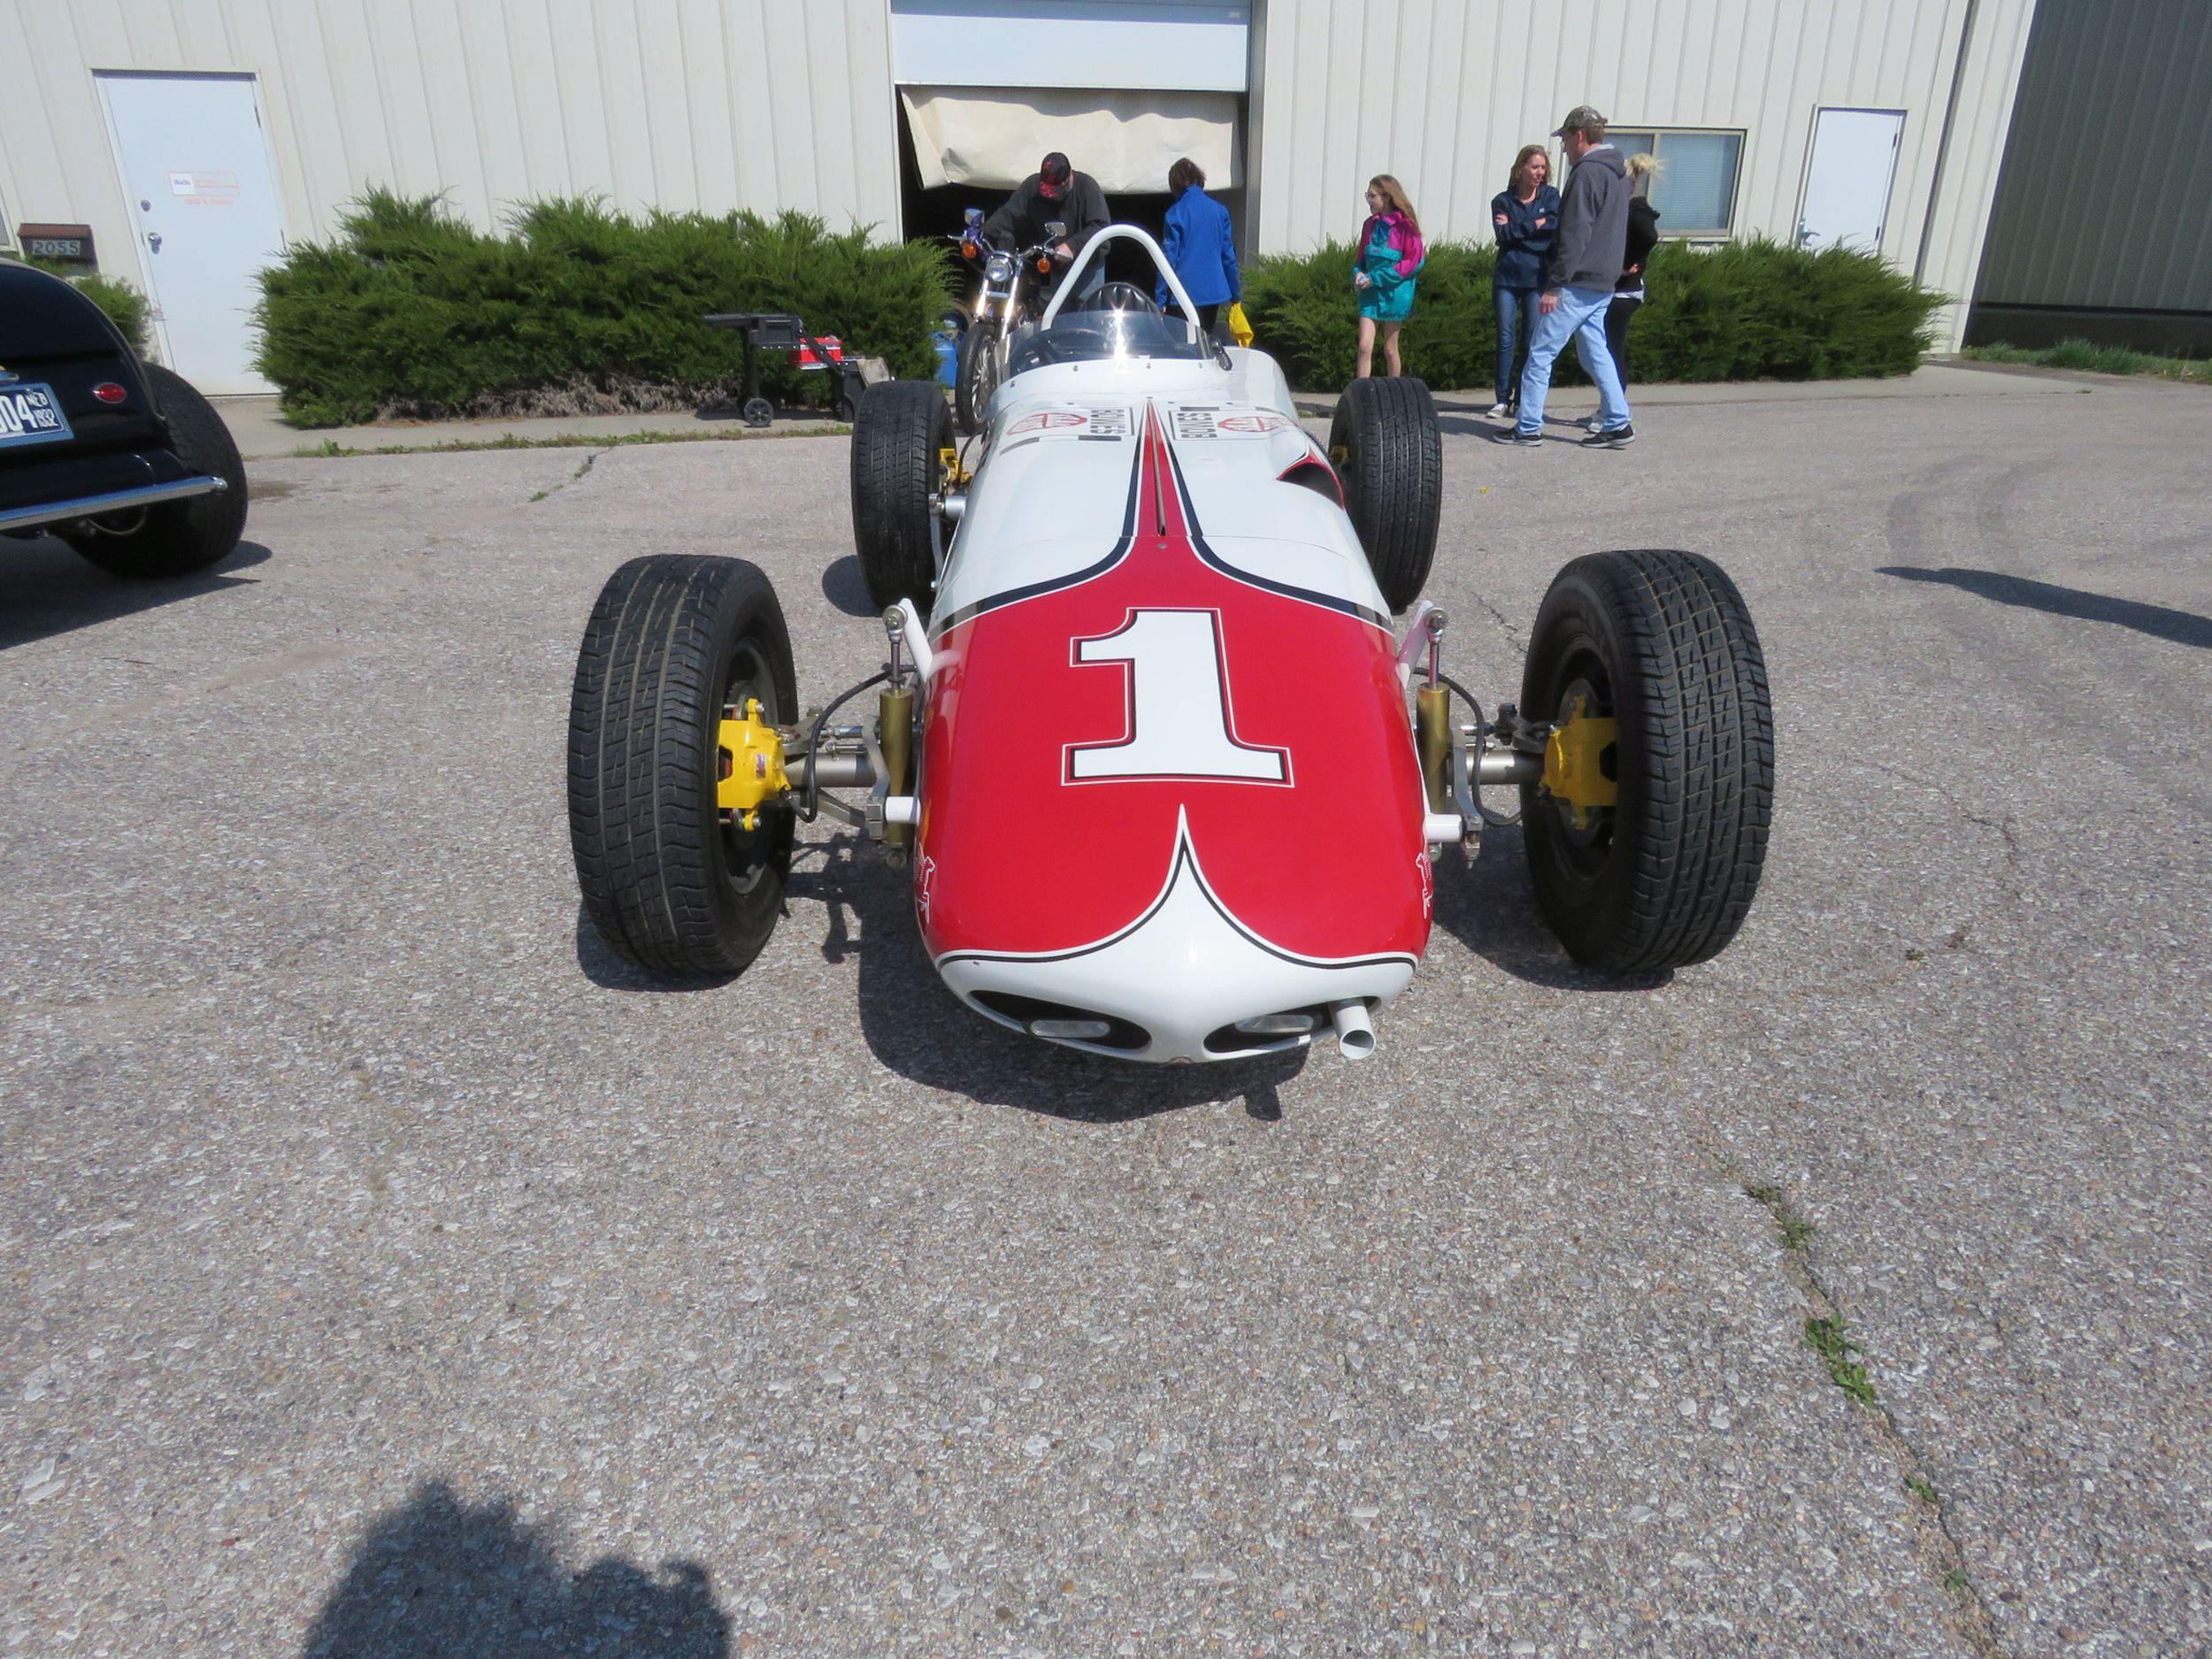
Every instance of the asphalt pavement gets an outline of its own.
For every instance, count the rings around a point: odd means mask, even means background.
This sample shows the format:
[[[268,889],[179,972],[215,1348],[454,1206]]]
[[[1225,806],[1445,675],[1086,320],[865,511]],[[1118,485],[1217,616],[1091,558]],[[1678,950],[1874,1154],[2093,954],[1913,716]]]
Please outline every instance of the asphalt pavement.
[[[0,1652],[190,1656],[1148,1655],[2183,1655],[2212,1647],[2207,1061],[2212,783],[2212,397],[2199,388],[1991,376],[1988,396],[1767,396],[1648,407],[1628,451],[1495,449],[1467,399],[1446,399],[1448,503],[1436,578],[1454,674],[1490,698],[1514,694],[1527,625],[1561,562],[1609,546],[1696,549],[1733,572],[1763,634],[1777,702],[1779,793],[1766,884],[1731,950],[1662,982],[1609,983],[1575,968],[1538,921],[1514,830],[1440,876],[1436,937],[1364,1064],[1324,1051],[1240,1068],[1128,1069],[1032,1043],[959,1008],[920,956],[900,875],[827,832],[810,835],[770,949],[735,982],[666,986],[623,968],[580,922],[565,829],[563,726],[577,638],[605,575],[642,551],[733,553],[773,576],[814,698],[867,673],[882,648],[849,551],[846,439],[258,462],[248,543],[218,572],[165,588],[117,584],[47,541],[0,553]]]

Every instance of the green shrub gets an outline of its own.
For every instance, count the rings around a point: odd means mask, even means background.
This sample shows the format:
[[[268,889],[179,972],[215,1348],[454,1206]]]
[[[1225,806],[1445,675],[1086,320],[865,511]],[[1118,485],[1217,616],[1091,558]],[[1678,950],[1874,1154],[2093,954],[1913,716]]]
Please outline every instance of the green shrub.
[[[935,245],[873,245],[861,227],[837,233],[810,215],[655,213],[637,222],[593,200],[549,200],[518,211],[507,234],[487,234],[446,212],[439,198],[407,199],[377,189],[352,207],[334,242],[295,244],[285,262],[263,274],[261,371],[280,388],[285,411],[303,426],[340,425],[377,419],[683,406],[731,395],[741,382],[742,337],[701,322],[708,311],[779,311],[800,314],[810,332],[839,336],[852,351],[885,357],[895,375],[925,377],[934,370],[929,338],[953,290],[946,253]],[[772,352],[761,361],[764,390],[787,401],[829,402],[833,376],[802,373]]]
[[[135,351],[143,354],[147,348],[150,306],[147,296],[138,288],[121,280],[97,274],[78,276],[71,267],[34,258],[29,264],[68,280],[113,322]]]
[[[2212,361],[2164,356],[2123,346],[2104,345],[2072,337],[2043,348],[2027,349],[2000,342],[1967,349],[1961,353],[1966,359],[2212,383]]]
[[[1637,381],[1824,379],[1898,374],[1915,369],[1931,342],[1930,319],[1945,296],[1922,288],[1877,255],[1836,247],[1815,254],[1757,239],[1704,251],[1663,242],[1648,265],[1647,301],[1635,319],[1630,347]],[[1356,303],[1350,280],[1355,251],[1335,242],[1310,255],[1263,257],[1247,267],[1243,299],[1257,346],[1276,355],[1294,385],[1308,390],[1340,390],[1355,366]],[[1486,244],[1432,245],[1401,342],[1405,372],[1441,388],[1488,387],[1494,373],[1496,331],[1491,282],[1494,250]],[[1571,350],[1563,354],[1555,380],[1583,380]]]

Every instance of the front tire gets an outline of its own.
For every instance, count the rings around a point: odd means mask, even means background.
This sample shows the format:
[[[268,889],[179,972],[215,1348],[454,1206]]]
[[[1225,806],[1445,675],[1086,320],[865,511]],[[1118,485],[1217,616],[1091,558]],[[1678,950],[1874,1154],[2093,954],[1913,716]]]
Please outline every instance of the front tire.
[[[1343,487],[1345,504],[1382,595],[1393,612],[1402,612],[1418,598],[1432,564],[1440,525],[1442,487],[1440,434],[1432,399],[1424,381],[1403,377],[1355,379],[1339,399],[1332,425],[1329,450]]]
[[[998,385],[997,333],[992,323],[979,320],[962,333],[957,348],[953,419],[962,435],[975,435],[982,431],[987,422],[988,404]]]
[[[864,394],[855,423],[851,456],[851,498],[856,551],[872,602],[880,608],[908,598],[926,607],[937,574],[932,528],[936,512],[931,501],[944,486],[943,453],[958,443],[940,385],[936,381],[899,380],[879,383]]]
[[[1770,818],[1774,769],[1771,710],[1763,651],[1740,593],[1716,563],[1693,553],[1660,549],[1600,553],[1572,560],[1555,578],[1539,611],[1524,672],[1522,712],[1532,720],[1558,721],[1574,709],[1617,722],[1609,769],[1618,802],[1577,814],[1538,784],[1522,787],[1526,856],[1542,913],[1571,955],[1588,966],[1612,972],[1660,972],[1708,960],[1728,944],[1744,921],[1760,881]]]
[[[169,426],[176,456],[191,472],[222,477],[227,488],[224,491],[148,508],[137,530],[118,534],[95,533],[68,536],[69,545],[89,563],[116,576],[142,580],[170,579],[201,572],[230,555],[242,536],[248,511],[246,472],[234,441],[209,401],[171,369],[148,363],[144,368],[157,406]]]
[[[795,671],[785,619],[768,578],[753,565],[735,559],[658,555],[630,560],[607,580],[588,625],[573,680],[567,761],[572,843],[585,911],[603,941],[623,960],[654,972],[727,976],[746,968],[765,943],[780,914],[796,825],[787,805],[772,800],[761,807],[759,826],[749,833],[717,808],[722,711],[757,697],[769,725],[791,724],[798,714]]]

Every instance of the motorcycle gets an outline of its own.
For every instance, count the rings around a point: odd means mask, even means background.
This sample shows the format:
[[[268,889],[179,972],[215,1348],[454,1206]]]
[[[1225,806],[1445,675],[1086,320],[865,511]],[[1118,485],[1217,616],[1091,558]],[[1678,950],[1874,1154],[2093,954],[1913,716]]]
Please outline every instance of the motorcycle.
[[[983,236],[983,211],[969,208],[962,232],[948,239],[956,242],[965,260],[982,263],[983,280],[972,315],[963,319],[955,368],[954,410],[956,425],[963,434],[972,435],[983,430],[991,397],[1003,376],[1009,346],[1018,328],[1033,319],[1033,298],[1049,288],[1048,280],[1056,265],[1056,245],[1065,238],[1065,223],[1056,220],[1045,225],[1045,242],[1022,250],[992,246]]]

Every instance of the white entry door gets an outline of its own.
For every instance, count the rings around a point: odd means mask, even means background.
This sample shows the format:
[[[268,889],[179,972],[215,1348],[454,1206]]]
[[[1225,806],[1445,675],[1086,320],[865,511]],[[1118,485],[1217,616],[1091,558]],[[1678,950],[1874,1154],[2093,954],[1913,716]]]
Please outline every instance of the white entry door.
[[[102,73],[98,77],[128,209],[137,232],[139,260],[152,299],[161,355],[177,373],[205,394],[266,392],[273,389],[251,367],[257,342],[250,313],[259,296],[257,273],[282,257],[285,240],[280,206],[251,75]]]
[[[1902,111],[1825,108],[1816,112],[1796,240],[1800,245],[1812,250],[1846,243],[1870,251],[1880,250],[1904,117]]]

